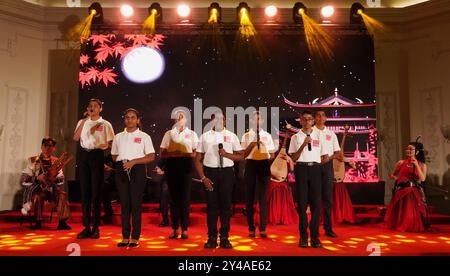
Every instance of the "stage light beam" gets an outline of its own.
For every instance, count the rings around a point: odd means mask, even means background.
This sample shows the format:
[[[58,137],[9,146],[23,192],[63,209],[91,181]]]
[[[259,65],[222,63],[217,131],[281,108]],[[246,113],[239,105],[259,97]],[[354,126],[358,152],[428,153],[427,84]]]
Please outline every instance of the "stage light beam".
[[[239,20],[240,24],[240,26],[239,31],[241,35],[247,38],[256,34],[256,31],[251,21],[249,13],[250,13],[250,8],[247,3],[243,2],[241,2],[238,7],[237,10],[237,16]]]
[[[302,18],[307,45],[311,56],[315,61],[316,63],[320,64],[320,63],[324,64],[328,61],[334,58],[333,50],[332,52],[333,41],[330,35],[318,24],[305,13],[307,12],[300,12]]]
[[[221,9],[220,5],[216,2],[213,2],[208,9],[208,23],[210,24],[214,24],[221,23]]]
[[[156,24],[161,24],[162,22],[162,9],[159,3],[152,3],[148,10],[149,15],[143,24],[143,32],[146,34],[155,34]]]

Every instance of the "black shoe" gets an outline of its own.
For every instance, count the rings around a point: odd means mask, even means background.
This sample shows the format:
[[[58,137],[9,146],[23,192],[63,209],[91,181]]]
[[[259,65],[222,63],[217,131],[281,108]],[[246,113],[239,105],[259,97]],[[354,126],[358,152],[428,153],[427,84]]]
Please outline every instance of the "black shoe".
[[[88,228],[84,228],[83,231],[82,231],[77,235],[77,239],[85,239],[90,237],[91,233],[90,229]]]
[[[96,227],[94,229],[93,227],[90,237],[92,239],[98,239],[100,238],[100,234],[99,229],[100,228]]]
[[[42,228],[42,225],[40,220],[36,221],[35,225],[31,226],[30,228],[33,230],[38,230]]]
[[[170,239],[174,239],[178,238],[178,232],[176,231],[172,231],[174,232],[170,235],[169,236],[168,238]]]
[[[260,237],[263,238],[267,238],[267,233],[265,231],[261,231],[260,233]]]
[[[127,247],[129,244],[129,242],[119,242],[118,244],[117,242],[117,247]]]
[[[249,235],[247,235],[251,238],[255,238],[256,236],[255,231],[249,231]]]
[[[137,242],[130,242],[128,246],[130,247],[134,247],[132,248],[137,247],[139,246],[139,243]]]
[[[306,248],[308,247],[308,239],[300,239],[299,243],[299,247]]]
[[[188,239],[188,234],[186,233],[182,233],[180,238],[183,239]]]
[[[229,238],[221,238],[220,241],[220,247],[223,248],[228,249],[232,248],[232,245],[228,239]]]
[[[217,239],[218,238],[208,238],[208,241],[204,244],[204,248],[216,248],[218,246]]]
[[[321,240],[315,239],[317,240],[311,240],[311,246],[314,248],[318,248],[322,247],[322,245],[320,241]]]
[[[71,230],[72,228],[67,224],[66,220],[60,220],[58,224],[57,230]]]
[[[325,235],[332,238],[336,238],[338,236],[332,231],[327,231],[326,230]]]

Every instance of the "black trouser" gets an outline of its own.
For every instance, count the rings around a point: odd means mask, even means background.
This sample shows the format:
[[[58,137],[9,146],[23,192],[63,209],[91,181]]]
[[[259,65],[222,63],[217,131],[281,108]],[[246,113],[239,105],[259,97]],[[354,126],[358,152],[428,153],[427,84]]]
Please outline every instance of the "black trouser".
[[[213,191],[207,191],[207,215],[208,237],[213,239],[217,238],[218,233],[217,226],[218,217],[220,216],[220,238],[227,238],[230,230],[230,220],[232,213],[231,206],[232,208],[232,195],[235,178],[233,167],[221,168],[214,168],[204,167],[205,176],[209,178],[213,183]]]
[[[105,177],[104,183],[102,201],[103,199],[103,209],[105,217],[112,217],[113,215],[113,211],[111,202],[112,200],[112,193],[114,190],[116,185],[115,184],[115,173],[116,172],[113,171],[109,172],[104,172],[104,179]]]
[[[80,155],[80,161],[78,165],[82,199],[83,224],[85,228],[89,228],[91,224],[91,207],[93,210],[93,227],[95,228],[100,226],[101,207],[101,195],[104,178],[104,151],[99,149],[88,151],[82,149]]]
[[[167,160],[165,174],[166,175],[170,194],[172,201],[170,208],[172,224],[172,229],[177,230],[181,221],[181,231],[187,231],[189,222],[190,194],[192,179],[192,174],[193,166],[191,158],[183,157],[181,158],[168,158]]]
[[[332,161],[326,163],[321,165],[321,176],[322,186],[321,188],[322,198],[323,218],[324,228],[326,232],[332,232],[331,213],[332,202],[333,180],[334,176],[333,165]]]
[[[170,198],[168,185],[166,176],[163,176],[160,181],[160,212],[162,213],[163,219],[167,219],[168,217],[169,206]]]
[[[119,194],[121,206],[122,235],[123,239],[129,239],[131,234],[131,239],[139,240],[141,232],[141,208],[144,192],[146,185],[146,167],[142,164],[134,165],[128,175],[126,171],[124,171],[122,162],[117,162],[116,167],[116,183]],[[132,223],[130,224],[130,214]],[[131,226],[132,224],[132,233],[131,230]]]
[[[267,197],[266,199],[268,185],[270,178],[270,165],[269,160],[255,160],[247,159],[246,162],[244,176],[246,188],[245,189],[246,207],[246,211],[248,227],[249,231],[255,231],[254,220],[254,207],[255,197],[256,191],[258,194],[258,198],[260,210],[260,220],[259,231],[265,231],[267,218],[266,219],[267,209]]]
[[[320,213],[321,189],[321,169],[320,164],[316,163],[312,166],[300,164],[296,164],[294,172],[295,172],[295,176],[298,199],[299,226],[300,235],[303,240],[308,238],[307,226],[308,228],[307,213],[306,214],[308,202],[309,203],[311,214],[311,220],[309,225],[311,238],[313,240],[318,239],[319,235]]]

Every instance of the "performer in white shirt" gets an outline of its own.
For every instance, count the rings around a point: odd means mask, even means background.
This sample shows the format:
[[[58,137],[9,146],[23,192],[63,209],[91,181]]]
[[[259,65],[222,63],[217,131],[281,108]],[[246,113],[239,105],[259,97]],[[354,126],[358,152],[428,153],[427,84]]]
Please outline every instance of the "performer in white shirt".
[[[195,161],[195,167],[207,191],[207,211],[208,239],[204,246],[206,248],[216,248],[218,232],[217,227],[217,221],[220,216],[220,248],[233,248],[228,238],[230,229],[230,225],[233,185],[235,181],[234,168],[234,161],[238,161],[243,159],[242,149],[237,136],[233,133],[225,128],[225,118],[221,112],[216,112],[212,117],[214,127],[201,135],[199,144],[197,148],[197,155]]]
[[[116,135],[113,142],[111,152],[112,157],[116,164],[116,172],[115,177],[121,205],[122,237],[122,241],[118,243],[118,247],[137,247],[139,244],[139,240],[141,232],[141,207],[147,179],[146,174],[146,165],[152,162],[155,158],[155,151],[150,136],[139,129],[140,121],[139,111],[129,108],[123,113],[125,127],[124,131]],[[130,215],[132,223],[130,225]]]
[[[245,183],[246,213],[249,233],[249,237],[255,238],[254,212],[255,194],[258,190],[258,199],[260,210],[260,222],[259,226],[260,236],[264,238],[267,237],[266,231],[267,213],[267,189],[271,174],[270,171],[270,160],[274,158],[274,154],[276,149],[271,135],[263,129],[261,127],[265,121],[257,110],[252,116],[250,122],[251,127],[249,131],[244,134],[242,138],[241,145],[244,150],[244,156],[246,160],[244,175]]]
[[[334,173],[333,168],[333,159],[343,160],[343,156],[336,134],[325,126],[327,119],[326,114],[324,110],[317,110],[314,115],[315,121],[314,130],[317,130],[321,136],[322,145],[325,154],[322,160],[321,170],[322,196],[323,220],[323,224],[326,236],[334,238],[338,236],[332,231],[331,215]]]
[[[311,239],[311,246],[316,248],[322,246],[319,237],[320,210],[321,190],[321,160],[324,153],[319,131],[313,129],[314,121],[314,117],[310,111],[306,110],[301,113],[300,120],[302,128],[299,132],[292,136],[288,152],[292,159],[296,163],[294,171],[298,197],[298,205],[300,238],[299,247],[308,247],[308,234],[307,230],[308,226],[307,215],[306,213],[308,202],[310,207],[311,213],[310,231]]]
[[[178,229],[181,223],[181,239],[188,239],[188,228],[190,201],[190,196],[192,179],[193,165],[193,160],[195,156],[198,142],[198,138],[197,134],[186,126],[187,120],[187,114],[182,110],[178,110],[174,112],[175,117],[174,121],[175,123],[173,128],[165,133],[160,148],[161,158],[166,160],[165,173],[172,201],[170,205],[170,209],[173,233],[168,238],[173,239],[178,238],[179,234]]]
[[[99,99],[90,99],[87,110],[84,114],[85,118],[80,120],[77,125],[73,138],[75,141],[80,142],[81,150],[78,158],[78,175],[81,188],[83,219],[84,230],[78,234],[77,238],[80,239],[90,238],[97,239],[101,236],[99,230],[101,215],[101,194],[104,178],[104,150],[110,148],[114,136],[114,132],[111,124],[100,116],[103,104]],[[91,208],[93,209],[92,222],[92,230],[91,227]]]

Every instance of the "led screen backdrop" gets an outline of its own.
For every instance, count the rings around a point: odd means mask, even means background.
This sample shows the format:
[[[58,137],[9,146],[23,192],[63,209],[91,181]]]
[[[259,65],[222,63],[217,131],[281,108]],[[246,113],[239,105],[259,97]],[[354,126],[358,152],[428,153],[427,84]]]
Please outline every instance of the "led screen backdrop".
[[[122,111],[129,107],[137,108],[143,116],[144,131],[151,135],[155,148],[159,147],[164,132],[171,127],[170,113],[175,107],[183,106],[191,110],[193,115],[200,102],[203,111],[209,106],[226,107],[260,107],[279,107],[279,124],[271,124],[272,133],[280,134],[280,140],[298,131],[299,123],[295,120],[298,113],[305,109],[315,110],[320,107],[325,109],[329,118],[328,124],[337,134],[341,141],[343,125],[350,125],[350,134],[345,145],[345,156],[355,162],[356,168],[347,168],[345,182],[367,182],[378,181],[376,150],[376,120],[373,42],[368,34],[333,34],[333,60],[319,60],[310,54],[303,35],[271,33],[261,34],[256,38],[243,39],[233,33],[212,35],[184,33],[159,34],[151,36],[110,34],[92,35],[82,49],[80,60],[80,86],[79,115],[84,112],[87,101],[94,97],[99,98],[105,103],[103,117],[112,123],[116,132],[123,130]],[[206,118],[202,123],[207,124]]]

